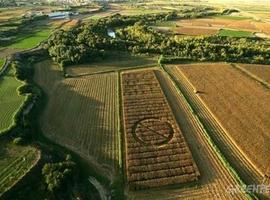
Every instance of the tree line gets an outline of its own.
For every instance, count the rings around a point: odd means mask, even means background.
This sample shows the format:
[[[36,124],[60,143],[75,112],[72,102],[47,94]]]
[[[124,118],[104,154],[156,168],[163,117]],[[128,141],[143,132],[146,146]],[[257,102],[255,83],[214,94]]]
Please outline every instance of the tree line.
[[[192,60],[205,61],[205,60],[214,61],[242,62],[251,63],[259,63],[268,64],[270,60],[269,46],[264,43],[262,39],[250,38],[236,38],[217,36],[204,36],[188,37],[170,36],[156,31],[149,26],[157,22],[178,19],[197,17],[201,17],[207,15],[215,13],[214,11],[208,8],[199,8],[179,13],[174,12],[166,13],[140,15],[138,16],[122,16],[118,14],[105,18],[90,22],[74,28],[68,31],[61,30],[54,33],[49,39],[46,46],[51,57],[62,67],[73,64],[88,62],[107,55],[113,50],[122,51],[128,51],[134,53],[150,53],[164,55],[164,58],[168,57],[181,58]],[[114,39],[107,34],[109,29],[115,30],[116,34]]]

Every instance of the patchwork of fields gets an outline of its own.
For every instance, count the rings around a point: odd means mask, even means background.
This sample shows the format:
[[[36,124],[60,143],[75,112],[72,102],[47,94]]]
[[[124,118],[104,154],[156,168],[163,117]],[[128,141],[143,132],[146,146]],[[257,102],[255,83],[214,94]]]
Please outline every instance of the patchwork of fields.
[[[254,36],[254,33],[258,33],[255,35],[265,35],[266,38],[270,33],[270,24],[264,22],[256,21],[250,18],[239,19],[232,16],[225,17],[218,17],[207,18],[195,19],[188,19],[176,21],[171,21],[163,24],[157,23],[155,27],[157,30],[164,31],[171,31],[175,34],[187,35],[191,36],[208,35],[214,35],[218,34],[222,36],[241,37],[250,37]]]
[[[200,176],[197,184],[191,185],[186,185],[186,187],[176,186],[169,187],[162,189],[158,189],[135,191],[129,191],[128,196],[129,194],[130,199],[171,199],[241,199],[245,199],[248,197],[242,192],[232,193],[228,192],[228,186],[232,187],[239,187],[239,184],[229,171],[216,153],[214,149],[210,144],[209,139],[205,134],[206,134],[204,130],[201,126],[193,112],[190,108],[183,95],[175,86],[172,80],[167,75],[160,71],[156,71],[156,75],[158,80],[171,108],[183,135],[185,138],[192,153],[193,158],[198,166],[200,172]]]
[[[214,196],[220,199],[235,199],[236,195],[228,193],[228,185],[238,187],[240,178],[233,173],[231,166],[238,170],[241,165],[243,170],[238,174],[250,183],[261,183],[263,178],[262,173],[267,170],[268,152],[266,143],[262,142],[267,136],[264,131],[269,125],[266,119],[268,111],[264,109],[264,113],[259,109],[252,115],[246,114],[255,109],[254,105],[265,104],[265,99],[269,98],[266,89],[236,69],[227,64],[197,64],[173,66],[168,65],[165,69],[175,77],[176,82],[163,72],[158,70],[140,68],[128,70],[119,66],[126,72],[120,72],[121,80],[121,90],[118,85],[118,73],[107,71],[106,63],[100,62],[99,66],[105,66],[97,71],[102,73],[95,74],[97,66],[84,67],[85,73],[89,70],[90,74],[86,76],[79,74],[80,68],[72,67],[67,72],[73,72],[74,77],[64,79],[60,70],[50,61],[44,61],[36,65],[35,81],[43,88],[49,98],[46,108],[40,119],[40,123],[42,130],[46,136],[56,142],[73,150],[100,167],[108,176],[113,175],[112,169],[117,171],[122,164],[121,151],[121,134],[125,135],[123,142],[125,155],[123,161],[129,190],[128,195],[137,199],[144,197],[151,199],[191,198],[195,199],[203,197],[210,199]],[[197,180],[195,186],[191,185],[186,188],[172,188],[169,196],[166,189],[152,189],[147,192],[141,189],[188,182]],[[190,94],[196,98],[200,97],[204,103],[199,104],[191,109],[186,98]],[[222,153],[225,148],[232,153],[229,157],[225,156],[230,162],[229,166],[220,156],[220,152],[213,145],[214,141]],[[122,125],[125,132],[120,133],[119,107],[123,113]],[[244,85],[256,92],[261,98],[253,98]],[[122,106],[118,105],[119,91],[122,91]],[[246,193],[237,193],[239,199],[246,199]],[[209,141],[209,136],[212,138],[214,132],[218,134]],[[248,99],[243,105],[238,102]],[[182,84],[178,92],[178,82]],[[202,117],[209,122],[200,121]],[[219,134],[224,135],[217,141]],[[113,66],[112,70],[117,70],[117,66]],[[238,107],[236,112],[231,109]],[[195,110],[199,117],[194,116]],[[222,99],[232,99],[227,102]],[[61,118],[54,113],[60,113]],[[258,125],[258,118],[262,119]],[[253,138],[256,131],[256,140]],[[203,129],[201,124],[206,125]]]
[[[101,59],[97,59],[89,64],[79,64],[65,67],[65,73],[51,60],[44,60],[34,64],[34,81],[45,93],[44,109],[38,117],[39,128],[48,139],[76,153],[94,169],[96,181],[96,189],[101,191],[101,199],[118,192],[118,187],[122,187],[127,199],[169,200],[174,199],[191,199],[195,200],[208,199],[228,200],[243,199],[270,198],[270,192],[261,193],[247,192],[244,186],[253,185],[270,184],[270,119],[270,66],[262,65],[231,63],[198,63],[157,65],[157,55],[135,55],[127,53],[111,51],[111,55]],[[14,124],[14,116],[27,97],[18,94],[18,88],[24,83],[16,79],[11,67],[0,78],[0,137],[4,139],[0,141],[0,196],[21,180],[40,161],[41,153],[35,145],[43,144],[39,140],[20,145],[12,140],[19,135],[20,127],[9,135],[2,134]],[[209,18],[166,20],[151,26],[161,32],[182,36],[216,35],[236,37],[254,37],[255,33],[270,35],[270,25],[262,21],[255,21],[251,16],[217,16]],[[12,44],[0,47],[0,69],[4,62],[4,58],[12,53],[31,48],[48,38],[54,28],[61,27],[67,30],[81,22],[109,16],[118,13],[125,15],[136,15],[154,13],[161,13],[160,5],[166,13],[179,8],[162,1],[140,2],[136,8],[131,4],[112,4],[103,11],[80,18],[50,22],[31,34],[16,35]],[[13,13],[0,8],[0,20],[8,20],[16,15],[21,15],[28,10],[23,9]],[[52,162],[52,158],[44,158],[46,162]]]

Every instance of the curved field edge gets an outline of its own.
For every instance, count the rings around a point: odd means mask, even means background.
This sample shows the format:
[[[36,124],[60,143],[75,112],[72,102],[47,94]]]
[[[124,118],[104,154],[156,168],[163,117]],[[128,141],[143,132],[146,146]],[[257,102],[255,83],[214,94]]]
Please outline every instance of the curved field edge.
[[[111,94],[105,98],[108,105],[108,100],[114,100],[113,104],[114,106],[109,108],[111,111],[110,117],[114,116],[115,123],[113,123],[114,128],[112,133],[115,133],[114,136],[110,133],[117,141],[112,148],[115,150],[115,155],[118,159],[111,162],[112,159],[105,159],[109,156],[107,153],[113,154],[112,150],[108,148],[105,152],[106,143],[112,143],[111,139],[105,140],[106,136],[101,140],[96,140],[97,136],[94,129],[90,127],[86,132],[82,130],[77,130],[71,131],[80,138],[80,133],[93,142],[90,142],[77,140],[79,145],[68,144],[68,141],[64,142],[63,138],[59,141],[54,138],[54,134],[50,135],[49,131],[40,130],[48,140],[77,154],[84,160],[94,169],[94,173],[92,175],[108,189],[118,190],[118,184],[121,184],[121,170],[122,166],[121,153],[121,139],[119,123],[119,110],[118,95],[119,91],[118,80],[118,73],[110,73],[109,76],[105,74],[76,78],[63,78],[62,74],[58,71],[58,68],[49,61],[45,60],[36,64],[34,82],[44,91],[46,98],[46,104],[44,109],[40,116],[39,123],[41,125],[43,124],[44,116],[49,113],[53,114],[54,109],[48,111],[50,104],[56,102],[52,100],[53,96],[58,96],[54,92],[59,91],[59,86],[67,89],[67,95],[73,96],[72,101],[81,100],[85,102],[86,107],[79,107],[80,103],[75,106],[75,111],[73,108],[73,114],[82,108],[82,112],[88,112],[83,114],[90,115],[82,118],[88,122],[83,124],[89,124],[93,127],[105,127],[101,124],[96,124],[93,120],[97,120],[101,116],[93,114],[99,114],[96,112],[89,112],[89,108],[93,111],[95,105],[92,103],[96,103],[97,112],[103,110],[102,102],[98,101],[100,94],[103,100],[103,95],[105,95],[105,90]],[[68,115],[63,120],[68,120],[72,116]],[[111,126],[112,122],[104,124],[107,126]],[[112,171],[112,165],[108,165],[112,163],[115,169]],[[117,98],[107,98],[112,95]],[[80,127],[77,122],[74,127]],[[75,115],[76,119],[83,117],[77,116]],[[105,87],[101,87],[101,84],[105,84]],[[76,87],[68,89],[72,85]],[[87,144],[93,144],[92,148]],[[108,107],[106,105],[106,109],[108,112]],[[61,109],[63,112],[67,109]],[[111,88],[114,92],[110,91]],[[105,116],[107,112],[104,112]],[[55,132],[52,128],[53,133],[54,133]],[[101,145],[97,145],[98,142]],[[118,176],[112,176],[116,174]],[[66,104],[67,107],[71,108]],[[104,133],[109,133],[105,131]]]
[[[179,87],[175,79],[171,74],[171,73],[167,71],[165,67],[161,64],[160,66],[162,70],[163,71],[169,76],[180,95],[182,95],[190,110],[194,115],[196,120],[201,127],[204,131],[203,132],[209,144],[213,149],[217,155],[224,165],[239,184],[244,192],[248,195],[248,199],[254,199],[259,200],[259,199],[254,193],[247,190],[246,189],[247,186],[238,174],[235,169],[234,169],[223,155],[219,148],[215,144],[208,133],[207,127],[205,126],[203,122],[193,109],[192,105],[189,101],[189,100]]]
[[[11,64],[9,64],[7,71],[0,76],[0,91],[5,89],[6,91],[10,92],[11,88],[13,90],[11,94],[14,99],[13,103],[16,103],[15,107],[12,109],[12,113],[8,113],[12,116],[7,116],[10,118],[8,123],[10,125],[6,125],[2,127],[0,127],[0,136],[3,135],[8,132],[14,127],[16,126],[16,122],[18,118],[19,118],[25,107],[29,104],[31,96],[31,95],[28,94],[24,95],[20,95],[18,89],[18,88],[23,86],[26,84],[25,82],[20,80],[15,77],[15,72],[13,68],[12,69]],[[5,101],[2,106],[0,103],[0,110],[2,109],[6,109]],[[15,84],[14,86],[13,84],[13,89],[10,83]],[[19,106],[17,103],[15,102],[20,101]],[[10,102],[9,100],[9,104],[10,106]],[[6,112],[2,112],[0,113],[4,113]]]
[[[0,184],[0,198],[4,193],[8,191],[26,176],[30,173],[33,168],[37,165],[41,157],[41,153],[40,150],[39,150],[34,147],[30,147],[30,149],[27,149],[21,152],[20,151],[20,156],[14,158],[14,157],[10,158],[10,162],[7,163],[7,165],[2,165],[0,168],[1,168],[0,177],[1,177]]]

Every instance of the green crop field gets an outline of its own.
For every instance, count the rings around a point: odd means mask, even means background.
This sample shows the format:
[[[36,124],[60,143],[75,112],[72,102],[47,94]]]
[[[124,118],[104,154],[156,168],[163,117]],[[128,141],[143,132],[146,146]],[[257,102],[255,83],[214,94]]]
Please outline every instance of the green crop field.
[[[2,59],[0,59],[0,68],[1,70],[3,63],[4,65],[4,60]]]
[[[44,40],[48,38],[52,31],[49,29],[44,29],[26,37],[21,38],[23,39],[18,39],[18,41],[13,44],[9,46],[10,48],[23,49],[27,49],[35,47],[37,45]]]
[[[39,159],[39,154],[38,150],[32,147],[28,146],[20,146],[9,143],[5,141],[1,141],[0,143],[1,147],[0,152],[0,197],[1,199],[1,195],[15,184],[34,166]]]
[[[221,19],[236,20],[236,21],[241,20],[253,19],[251,17],[243,16],[238,16],[224,15],[217,15],[219,16],[215,16],[212,18]]]
[[[23,84],[19,81],[14,78],[14,70],[10,69],[7,74],[0,78],[0,119],[1,117],[0,124],[0,133],[5,130],[9,128],[13,123],[13,118],[16,112],[20,107],[24,101],[26,97],[18,95],[17,88]]]
[[[253,33],[246,31],[231,30],[227,29],[222,29],[219,31],[219,35],[221,36],[234,37],[252,37],[254,36]]]

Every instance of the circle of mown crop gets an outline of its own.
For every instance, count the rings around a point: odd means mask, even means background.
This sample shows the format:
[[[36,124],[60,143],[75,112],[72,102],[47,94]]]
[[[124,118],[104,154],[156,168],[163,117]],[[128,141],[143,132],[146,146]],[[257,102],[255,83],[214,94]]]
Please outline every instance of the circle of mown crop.
[[[132,129],[132,133],[135,139],[140,143],[144,145],[153,146],[158,146],[163,145],[169,142],[173,137],[174,131],[171,124],[167,121],[162,120],[157,118],[145,118],[140,120],[135,123]]]

